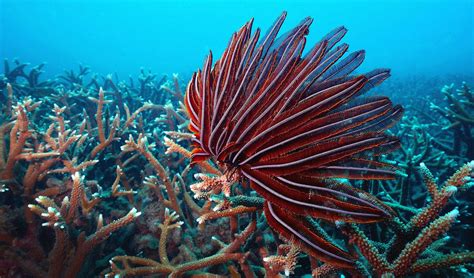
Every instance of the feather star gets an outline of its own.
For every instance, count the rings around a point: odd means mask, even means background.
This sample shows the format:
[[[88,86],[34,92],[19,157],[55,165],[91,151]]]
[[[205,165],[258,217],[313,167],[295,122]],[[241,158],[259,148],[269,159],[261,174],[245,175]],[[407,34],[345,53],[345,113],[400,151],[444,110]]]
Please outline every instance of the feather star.
[[[308,216],[333,222],[340,221],[359,223],[371,223],[392,217],[395,212],[374,197],[341,181],[341,179],[394,179],[395,169],[389,165],[379,161],[380,155],[390,152],[399,146],[398,139],[385,134],[386,130],[399,120],[403,109],[385,97],[360,97],[390,76],[389,69],[377,69],[364,74],[351,74],[363,62],[365,54],[363,50],[353,52],[343,57],[348,49],[348,44],[338,44],[348,30],[341,26],[325,36],[304,55],[303,52],[312,19],[307,18],[285,34],[277,36],[286,16],[284,12],[264,36],[260,37],[260,29],[252,33],[252,19],[233,35],[221,58],[213,64],[212,51],[208,56],[202,69],[196,72],[187,86],[185,103],[190,119],[189,129],[194,133],[192,163],[212,158],[233,174],[238,173],[242,181],[250,183],[251,188],[265,198],[264,212],[269,225],[285,238],[296,240],[304,251],[321,260],[342,267],[354,267],[354,258],[348,252],[330,242],[310,227]]]

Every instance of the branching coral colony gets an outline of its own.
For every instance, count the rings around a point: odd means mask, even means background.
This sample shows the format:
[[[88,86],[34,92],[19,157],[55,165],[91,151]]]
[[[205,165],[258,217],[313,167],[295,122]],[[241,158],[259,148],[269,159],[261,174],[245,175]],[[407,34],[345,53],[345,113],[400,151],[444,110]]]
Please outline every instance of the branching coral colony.
[[[184,95],[177,76],[159,79],[150,72],[141,70],[138,80],[118,81],[117,77],[92,75],[87,67],[80,67],[78,72],[70,71],[54,80],[40,81],[42,65],[29,70],[27,64],[5,61],[4,73],[1,79],[0,172],[0,277],[85,277],[101,275],[123,277],[139,276],[186,277],[277,277],[285,275],[324,277],[337,273],[359,277],[399,277],[414,275],[464,277],[473,272],[474,253],[467,250],[460,240],[472,226],[463,224],[473,205],[464,197],[472,193],[474,162],[458,163],[467,160],[465,143],[461,144],[456,152],[450,153],[458,138],[449,135],[450,128],[434,139],[432,127],[438,123],[424,121],[412,111],[408,111],[401,125],[391,131],[402,139],[403,148],[382,157],[383,163],[397,164],[401,172],[394,181],[350,181],[343,179],[324,180],[334,188],[352,187],[367,190],[396,212],[389,220],[373,224],[355,224],[348,221],[327,221],[305,216],[308,230],[318,234],[326,241],[350,254],[354,261],[354,267],[348,268],[326,262],[308,254],[295,238],[283,238],[270,228],[263,213],[265,199],[255,193],[237,174],[214,160],[203,160],[191,165],[191,151],[193,136],[187,128],[189,120],[183,104]],[[467,94],[456,94],[450,90],[450,101],[464,107],[463,111],[437,103],[430,107],[445,114],[454,127],[462,125],[465,133],[468,122],[462,120],[472,118],[472,101]],[[446,182],[442,183],[432,173],[441,173]]]

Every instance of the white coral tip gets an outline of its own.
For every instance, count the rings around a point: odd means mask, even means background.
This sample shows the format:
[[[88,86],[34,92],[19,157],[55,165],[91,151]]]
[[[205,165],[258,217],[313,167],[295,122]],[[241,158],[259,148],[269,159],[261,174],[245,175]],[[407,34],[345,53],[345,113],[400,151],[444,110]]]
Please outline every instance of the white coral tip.
[[[36,201],[40,203],[42,200],[46,199],[46,197],[44,196],[37,196],[39,197],[35,198]]]
[[[454,209],[447,214],[448,216],[452,218],[456,218],[459,214],[459,210],[456,208]]]
[[[456,191],[457,193],[458,188],[454,186],[447,186],[446,189],[445,189],[447,193],[454,194]]]
[[[133,216],[133,217],[137,217],[136,216],[138,213],[136,208],[134,207],[130,210],[129,214]]]

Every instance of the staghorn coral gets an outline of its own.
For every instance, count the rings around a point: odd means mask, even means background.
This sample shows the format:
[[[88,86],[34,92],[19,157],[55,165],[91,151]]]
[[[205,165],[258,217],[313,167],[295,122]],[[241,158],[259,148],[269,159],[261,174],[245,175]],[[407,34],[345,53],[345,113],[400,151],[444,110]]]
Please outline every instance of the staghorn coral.
[[[360,253],[352,253],[357,259],[355,269],[348,270],[336,265],[328,263],[313,266],[313,277],[325,277],[331,273],[349,271],[350,274],[357,276],[392,274],[396,277],[402,277],[407,275],[460,265],[474,263],[474,252],[461,250],[457,253],[443,254],[450,237],[442,237],[454,224],[461,212],[457,208],[443,215],[443,210],[451,204],[449,202],[456,191],[467,191],[474,185],[472,181],[474,177],[474,162],[470,162],[461,168],[440,187],[431,173],[422,162],[419,168],[431,201],[420,209],[413,208],[409,210],[399,203],[389,204],[396,210],[400,209],[400,213],[408,211],[412,215],[408,221],[397,217],[386,223],[379,224],[384,231],[383,236],[388,238],[387,243],[378,242],[364,234],[365,226],[338,221],[336,230],[340,230],[347,238],[349,246],[353,245],[357,247]],[[235,217],[244,213],[262,210],[264,198],[241,195],[235,195],[235,187],[230,197],[221,190],[227,186],[227,180],[220,177],[212,179],[206,178],[190,187],[194,187],[195,196],[207,198],[216,204],[213,210],[204,214],[198,219],[199,223],[206,223],[224,217]],[[279,272],[290,273],[290,268],[284,265],[292,265],[291,271],[294,271],[294,260],[285,261],[281,256],[268,256],[268,252],[261,251],[263,268],[262,273],[274,275]],[[319,223],[312,221],[312,230],[317,230],[324,234]],[[266,264],[271,261],[275,262],[273,266]],[[210,190],[215,194],[209,194],[209,188],[216,190]],[[255,271],[253,275],[259,275],[254,266]],[[174,145],[172,150],[179,151]],[[198,175],[197,179],[202,179],[202,175]],[[327,238],[335,244],[334,239]]]
[[[435,103],[431,103],[431,109],[439,113],[447,123],[442,129],[444,131],[451,131],[455,134],[449,137],[454,139],[450,142],[438,137],[434,138],[434,144],[440,149],[449,154],[467,158],[469,160],[474,159],[474,137],[473,133],[474,125],[474,113],[472,112],[474,107],[474,94],[467,83],[463,82],[461,88],[455,89],[454,84],[444,86],[441,91],[445,98],[445,106],[441,107]]]
[[[124,276],[132,276],[156,274],[165,274],[169,277],[180,277],[183,273],[191,272],[216,265],[236,261],[241,264],[245,264],[245,260],[248,254],[238,252],[239,247],[247,240],[254,231],[256,226],[255,221],[250,222],[241,234],[235,236],[234,241],[222,247],[216,254],[203,258],[194,260],[177,265],[170,263],[166,249],[169,229],[180,227],[183,223],[181,222],[169,224],[177,218],[175,214],[169,214],[165,216],[164,224],[160,224],[162,232],[160,238],[160,246],[159,250],[160,256],[160,262],[144,258],[128,256],[119,256],[115,257],[110,261],[111,267],[111,272],[107,273],[106,277],[113,275]],[[191,252],[189,249],[185,251]],[[204,275],[202,272],[200,275]]]
[[[77,79],[67,79],[48,83],[50,95],[46,94],[38,101],[23,96],[27,91],[31,96],[46,92],[38,85],[47,83],[28,80],[23,71],[26,64],[11,72],[8,68],[4,76],[13,83],[6,83],[3,91],[7,100],[2,107],[0,146],[0,178],[2,189],[2,211],[1,246],[0,251],[2,264],[9,265],[1,274],[43,277],[71,277],[78,274],[87,275],[96,272],[95,266],[85,268],[107,239],[122,228],[130,225],[140,214],[135,207],[131,182],[120,166],[126,167],[134,158],[122,162],[118,155],[111,155],[114,148],[120,151],[117,141],[133,133],[129,128],[136,125],[144,113],[166,113],[168,108],[147,102],[141,103],[130,102],[127,107],[120,99],[109,100],[105,91],[100,87],[95,92],[93,83],[76,83]],[[152,127],[141,125],[141,130],[153,133],[155,122]],[[123,204],[110,210],[105,209],[114,202]],[[89,97],[89,91],[99,94],[99,99]],[[179,123],[174,122],[174,118],[166,120],[174,126]],[[94,100],[97,104],[95,111],[91,109]],[[126,113],[120,114],[120,103]],[[81,78],[86,75],[87,71],[81,70]],[[139,108],[131,112],[128,106]],[[168,113],[170,118],[178,112]],[[115,161],[113,168],[109,161]],[[43,225],[39,218],[45,219]],[[37,117],[42,114],[50,116]]]
[[[78,164],[72,150],[82,149],[85,137],[83,125],[72,125],[62,117],[65,109],[54,105],[52,119],[53,123],[45,130],[33,130],[30,121],[30,115],[42,105],[27,99],[13,106],[15,113],[8,139],[9,143],[7,159],[2,164],[0,178],[9,190],[5,193],[13,194],[18,191],[22,192],[21,197],[13,207],[23,204],[24,210],[23,219],[15,221],[24,221],[26,226],[24,231],[14,233],[2,231],[3,238],[8,239],[6,248],[2,249],[2,256],[19,263],[23,273],[38,277],[54,277],[69,276],[79,272],[86,257],[94,248],[109,237],[116,230],[127,225],[140,215],[134,207],[128,214],[114,221],[108,220],[105,224],[102,214],[96,212],[97,199],[88,200],[92,197],[88,191],[84,177],[80,173],[95,165],[98,161],[86,160]],[[53,230],[55,242],[53,247],[44,246],[45,242],[41,234],[46,232],[40,226],[49,227]],[[62,180],[52,183],[48,182],[52,176],[61,176]],[[96,231],[87,237],[85,232],[95,226]],[[46,221],[41,225],[35,217],[35,213]],[[77,220],[81,218],[89,219],[84,223]],[[5,149],[1,148],[2,160]],[[42,235],[48,237],[52,235]]]
[[[103,274],[131,276],[145,273],[159,275],[209,275],[258,277],[288,274],[298,276],[312,272],[314,276],[323,276],[335,273],[366,275],[374,269],[372,262],[353,252],[357,267],[351,270],[341,269],[336,265],[324,264],[306,255],[298,244],[278,237],[269,227],[263,214],[264,200],[233,175],[225,174],[226,168],[211,161],[201,161],[190,167],[192,135],[186,129],[187,117],[178,100],[169,102],[177,105],[166,107],[146,102],[147,96],[122,99],[123,113],[118,107],[120,103],[115,92],[97,88],[93,85],[67,86],[62,82],[54,85],[55,93],[37,100],[23,98],[17,94],[19,86],[5,86],[3,92],[11,101],[4,102],[2,110],[12,112],[3,116],[1,149],[2,201],[0,235],[2,274],[62,277],[78,270],[81,275]],[[396,186],[382,183],[383,187],[391,190],[373,192],[399,213],[399,221],[390,222],[391,230],[386,229],[387,224],[367,225],[341,224],[337,227],[323,222],[307,219],[312,228],[329,241],[343,249],[363,243],[357,236],[364,237],[381,253],[386,247],[376,242],[394,242],[394,232],[406,227],[413,215],[422,215],[420,209],[398,202]],[[446,268],[471,261],[472,253],[460,247],[455,248],[447,237],[442,237],[422,252],[408,272],[432,272],[434,268]],[[438,204],[427,219],[443,219],[435,223],[448,225],[456,213],[443,216],[442,206],[461,205],[461,201],[451,198],[438,198],[429,204]],[[403,238],[405,243],[416,242],[423,229],[416,228]],[[107,142],[92,158],[92,150]],[[409,146],[417,135],[404,138]],[[119,91],[139,92],[118,86]],[[460,206],[460,219],[467,209]],[[50,117],[38,117],[37,113],[47,113]],[[457,250],[457,255],[448,255],[449,250]],[[445,167],[433,162],[430,167]],[[412,187],[415,179],[410,179],[407,184]],[[111,240],[107,240],[110,231],[114,231]],[[397,250],[392,256],[398,256],[403,250]],[[161,114],[158,121],[150,120]],[[413,204],[419,204],[419,199],[414,199]],[[97,96],[97,101],[91,100],[91,96]],[[403,156],[403,150],[394,154]]]
[[[353,224],[339,223],[340,228],[347,236],[351,244],[355,245],[367,261],[368,265],[377,276],[393,275],[395,277],[401,277],[412,274],[449,266],[460,265],[474,262],[474,252],[470,251],[455,253],[443,254],[441,250],[437,250],[440,246],[435,242],[445,240],[441,237],[451,228],[459,215],[459,210],[455,209],[443,215],[442,211],[447,205],[450,198],[459,190],[465,190],[474,185],[472,179],[474,175],[474,160],[463,166],[440,187],[431,173],[423,163],[420,166],[420,171],[427,189],[431,197],[431,201],[424,207],[420,209],[405,223],[397,217],[388,224],[394,234],[390,242],[386,243],[371,241],[360,228]]]
[[[431,130],[438,128],[439,124],[435,123],[423,123],[417,115],[413,115],[410,110],[401,120],[399,125],[393,128],[390,132],[401,139],[401,147],[398,152],[390,154],[391,155],[384,160],[399,168],[401,182],[385,188],[389,191],[400,190],[397,202],[404,205],[411,205],[412,199],[416,202],[416,199],[421,199],[425,196],[421,187],[413,187],[412,184],[420,183],[421,181],[417,174],[419,170],[419,166],[422,162],[429,167],[436,168],[437,173],[440,177],[447,178],[450,173],[458,164],[457,159],[436,148],[433,144],[433,135],[430,134]],[[411,199],[407,196],[413,196]]]
[[[8,83],[15,87],[18,95],[25,96],[32,96],[36,97],[42,94],[50,94],[53,92],[52,87],[53,81],[51,80],[40,81],[40,77],[43,72],[43,67],[47,64],[43,63],[38,65],[32,68],[27,72],[29,65],[28,63],[21,63],[18,59],[14,59],[13,62],[14,66],[12,66],[6,58],[4,61],[4,73],[0,77],[0,87],[4,87]],[[20,79],[26,81],[26,83],[20,82],[19,83]]]

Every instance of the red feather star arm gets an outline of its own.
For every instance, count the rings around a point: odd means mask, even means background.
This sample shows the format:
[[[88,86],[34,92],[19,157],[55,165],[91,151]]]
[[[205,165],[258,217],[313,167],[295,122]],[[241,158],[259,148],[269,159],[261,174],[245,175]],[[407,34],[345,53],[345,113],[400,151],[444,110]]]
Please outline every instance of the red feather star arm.
[[[347,44],[338,44],[347,31],[344,27],[339,27],[328,34],[304,55],[303,54],[312,19],[307,18],[283,35],[277,36],[286,16],[284,12],[263,37],[258,29],[252,34],[252,19],[233,35],[221,58],[214,63],[212,53],[206,58],[203,68],[194,74],[186,90],[185,103],[190,119],[189,129],[194,133],[192,163],[212,158],[249,181],[252,188],[266,199],[264,210],[269,225],[284,237],[296,239],[308,253],[323,261],[344,267],[353,267],[353,259],[349,253],[330,243],[311,229],[304,217],[309,216],[326,220],[365,223],[380,221],[393,216],[393,211],[371,195],[348,185],[327,181],[340,178],[373,180],[394,178],[395,170],[389,165],[376,161],[380,155],[391,151],[399,146],[398,139],[383,133],[401,118],[403,109],[384,97],[359,97],[391,76],[388,69],[378,69],[362,75],[350,75],[363,62],[365,54],[363,50],[351,53],[342,58],[349,48]]]

